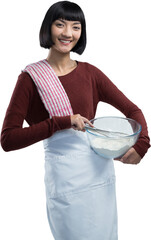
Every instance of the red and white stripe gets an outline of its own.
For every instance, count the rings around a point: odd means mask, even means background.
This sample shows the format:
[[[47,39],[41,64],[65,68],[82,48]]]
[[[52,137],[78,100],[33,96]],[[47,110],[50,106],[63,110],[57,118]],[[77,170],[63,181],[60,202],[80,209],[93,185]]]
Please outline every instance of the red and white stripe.
[[[73,115],[73,113],[71,105],[67,95],[59,79],[54,71],[47,61],[48,60],[41,60],[41,61],[29,65],[22,71],[26,72],[30,75],[34,82],[36,86],[40,96],[50,116],[50,118],[54,116],[62,116]]]

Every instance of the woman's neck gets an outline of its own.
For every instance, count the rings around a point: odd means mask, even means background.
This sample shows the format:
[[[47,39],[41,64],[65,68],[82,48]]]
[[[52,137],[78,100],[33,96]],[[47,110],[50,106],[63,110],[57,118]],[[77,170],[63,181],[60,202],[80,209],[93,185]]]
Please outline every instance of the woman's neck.
[[[73,70],[77,66],[76,61],[73,61],[70,57],[70,53],[61,53],[56,51],[55,52],[52,48],[49,52],[47,59],[48,62],[54,70],[58,76],[61,76],[66,74]]]
[[[56,72],[57,76],[62,76],[67,74],[73,70],[77,67],[77,65],[76,61],[72,60],[70,57],[70,52],[68,53],[61,53],[52,49],[49,52],[47,59],[48,62],[54,70]]]

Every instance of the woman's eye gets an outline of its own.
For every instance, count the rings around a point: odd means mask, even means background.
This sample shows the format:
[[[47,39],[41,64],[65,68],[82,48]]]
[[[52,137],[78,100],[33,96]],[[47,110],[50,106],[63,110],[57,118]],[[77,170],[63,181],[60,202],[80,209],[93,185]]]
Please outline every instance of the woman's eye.
[[[80,30],[82,28],[75,26],[72,28],[75,30]]]
[[[63,27],[63,24],[59,23],[57,23],[56,26],[60,28]]]

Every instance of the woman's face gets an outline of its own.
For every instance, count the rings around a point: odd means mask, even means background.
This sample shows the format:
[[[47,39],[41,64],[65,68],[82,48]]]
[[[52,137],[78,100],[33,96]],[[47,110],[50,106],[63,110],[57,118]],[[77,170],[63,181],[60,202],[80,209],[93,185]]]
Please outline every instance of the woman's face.
[[[59,20],[54,21],[51,28],[51,32],[52,40],[54,44],[51,48],[56,50],[62,53],[69,53],[72,49],[77,43],[80,38],[82,29],[81,24],[79,21],[69,21],[61,19],[57,19]]]

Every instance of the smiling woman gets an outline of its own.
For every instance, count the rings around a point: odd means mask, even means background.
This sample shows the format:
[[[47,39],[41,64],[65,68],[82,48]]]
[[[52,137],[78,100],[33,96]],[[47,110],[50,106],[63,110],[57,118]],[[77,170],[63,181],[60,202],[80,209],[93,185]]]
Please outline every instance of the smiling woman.
[[[117,215],[114,162],[112,158],[108,159],[100,156],[91,148],[84,128],[86,124],[93,126],[90,120],[95,117],[97,107],[100,101],[111,105],[122,112],[127,118],[131,118],[137,121],[141,124],[142,128],[138,141],[123,157],[124,161],[121,159],[118,160],[131,164],[137,164],[144,156],[150,146],[146,121],[141,110],[122,93],[101,70],[86,62],[82,62],[71,59],[70,55],[71,51],[82,54],[86,46],[86,27],[85,18],[82,10],[77,4],[67,1],[60,1],[51,6],[44,17],[40,31],[40,45],[45,48],[49,49],[47,58],[27,66],[20,74],[5,116],[1,137],[1,145],[5,151],[10,151],[20,149],[26,147],[43,140],[45,156],[45,181],[48,221],[55,240],[118,240],[117,225]],[[29,126],[24,128],[23,125],[25,119]],[[11,184],[9,180],[9,189]]]
[[[81,23],[76,21],[71,21],[59,19],[55,21],[54,21],[51,28],[51,32],[52,40],[53,44],[51,48],[51,52],[55,50],[64,53],[69,53],[75,46],[79,40],[81,35]]]
[[[86,25],[84,13],[78,5],[74,3],[66,1],[61,1],[63,2],[58,2],[50,7],[48,10],[43,21],[40,31],[40,44],[42,47],[50,49],[54,43],[53,44],[51,33],[50,35],[50,30],[53,23],[57,20],[59,20],[58,25],[59,23],[58,27],[64,27],[65,21],[65,20],[74,22],[73,27],[74,25],[74,30],[80,31],[78,30],[82,29],[81,35],[77,45],[71,50],[79,54],[82,54],[86,46]],[[80,26],[81,24],[80,29],[79,28],[79,24]]]

